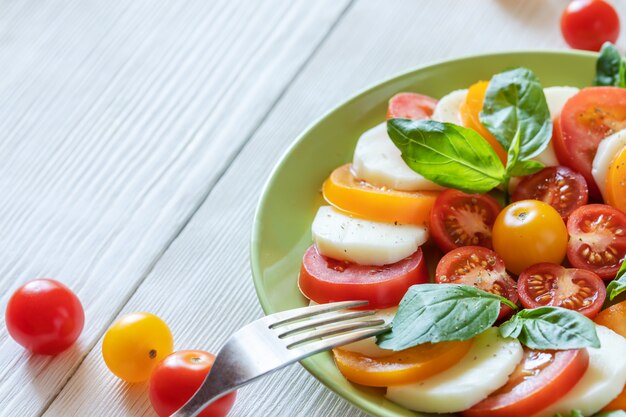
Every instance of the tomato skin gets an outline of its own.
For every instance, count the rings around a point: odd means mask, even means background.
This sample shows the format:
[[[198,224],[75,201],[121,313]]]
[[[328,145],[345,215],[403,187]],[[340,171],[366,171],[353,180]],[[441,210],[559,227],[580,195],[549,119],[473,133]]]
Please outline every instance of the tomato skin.
[[[601,194],[592,174],[592,164],[600,141],[606,137],[626,127],[626,89],[614,87],[589,87],[583,89],[566,102],[560,116],[555,123],[553,141],[558,160],[561,164],[569,167],[583,176],[587,182],[589,195],[596,198],[602,198]]]
[[[125,314],[114,322],[105,334],[102,344],[102,352],[105,363],[111,372],[124,381],[132,383],[141,382],[148,380],[155,366],[173,351],[173,337],[166,323],[158,317],[150,313],[142,312]]]
[[[616,11],[610,4],[603,0],[573,0],[566,8],[561,17],[561,31],[566,42],[573,48],[594,51],[599,51],[604,42],[610,42],[615,43],[619,35],[620,29],[619,17]]]
[[[435,191],[401,191],[377,187],[356,179],[350,169],[350,164],[346,164],[334,170],[323,186],[323,196],[328,203],[339,210],[370,220],[393,223],[425,225],[430,217],[431,210],[436,198],[439,193]]]
[[[156,413],[161,417],[168,417],[182,407],[193,395],[201,385],[210,371],[215,360],[215,356],[211,353],[198,350],[185,350],[172,353],[160,362],[154,369],[150,378],[149,389],[149,395],[150,401]],[[226,416],[234,404],[236,397],[236,393],[232,392],[214,402],[201,412],[197,417],[222,417]]]
[[[416,120],[426,119],[431,117],[437,104],[438,100],[431,97],[415,93],[407,92],[395,94],[389,101],[387,115],[387,119],[396,118],[402,118]]]
[[[577,208],[587,204],[588,198],[588,188],[584,177],[566,166],[558,166],[556,167],[547,167],[536,173],[523,178],[516,188],[512,196],[512,201],[528,200],[529,199],[542,201],[552,206],[561,216],[565,220]]]
[[[567,249],[567,256],[569,261],[574,267],[589,270],[595,273],[603,279],[613,279],[618,271],[622,260],[626,254],[626,214],[610,206],[601,204],[591,204],[579,208],[570,215],[567,224],[567,228],[570,238]]]
[[[357,300],[369,300],[368,308],[386,308],[398,305],[400,301],[410,286],[428,282],[428,273],[421,247],[412,255],[394,264],[382,266],[365,266],[332,259],[325,257],[319,253],[316,247],[313,245],[307,249],[304,255],[299,278],[299,286],[302,293],[308,298],[320,304],[338,301]]]
[[[508,299],[515,304],[519,303],[515,282],[506,272],[503,260],[497,253],[484,247],[472,246],[464,246],[451,251],[442,257],[437,266],[435,276],[436,282],[442,284],[454,283],[474,286],[482,290],[500,295]],[[511,307],[501,304],[498,319],[506,317],[513,311]]]
[[[457,190],[449,189],[444,191],[437,197],[430,216],[430,224],[432,237],[441,250],[447,252],[461,246],[480,246],[492,248],[491,235],[491,229],[501,208],[498,202],[492,196],[477,194],[467,194]]]
[[[12,338],[21,345],[34,353],[48,355],[55,355],[65,350],[75,343],[81,333],[84,326],[84,311],[79,299],[71,290],[61,283],[52,279],[43,278],[29,281],[17,290],[9,300],[5,314],[7,329]]]
[[[522,305],[526,308],[530,309],[542,306],[556,306],[574,310],[590,318],[594,318],[602,307],[606,297],[606,289],[601,278],[593,272],[583,269],[565,268],[560,265],[545,263],[540,263],[532,266],[523,271],[518,280],[518,292]]]
[[[507,384],[481,402],[460,414],[464,417],[526,417],[531,416],[557,401],[570,391],[582,377],[587,369],[589,361],[587,349],[560,351],[536,351],[525,349],[524,359],[511,376]],[[552,357],[551,361],[546,360],[547,354]]]
[[[507,269],[516,274],[520,274],[523,270],[534,264],[545,262],[560,264],[566,255],[568,236],[565,224],[557,211],[548,204],[535,200],[522,200],[513,203],[503,209],[498,216],[494,224],[493,233],[493,242],[494,250],[503,258]]]

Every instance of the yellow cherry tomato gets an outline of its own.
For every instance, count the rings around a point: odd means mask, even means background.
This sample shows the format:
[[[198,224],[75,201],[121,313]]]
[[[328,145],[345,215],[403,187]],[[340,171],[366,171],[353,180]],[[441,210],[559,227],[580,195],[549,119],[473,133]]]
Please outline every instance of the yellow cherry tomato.
[[[622,211],[626,211],[626,147],[616,154],[609,167],[606,179],[606,199],[608,204]]]
[[[496,218],[492,233],[492,240],[494,249],[503,259],[508,270],[519,275],[523,270],[537,263],[545,262],[560,264],[566,255],[568,236],[565,224],[558,212],[551,205],[535,200],[522,200],[511,204],[502,210]]]
[[[104,337],[102,348],[103,358],[110,371],[124,381],[134,383],[148,380],[154,367],[164,358],[173,352],[173,338],[170,330],[165,322],[158,317],[149,313],[140,312],[124,315],[109,328]]]
[[[444,342],[433,344],[428,343],[394,353],[392,355],[378,358],[369,357],[362,354],[338,349],[333,350],[335,361],[340,371],[349,381],[363,385],[377,387],[383,387],[411,383],[425,379],[449,368],[458,362],[470,349],[472,341],[460,341]]]
[[[498,156],[502,163],[506,165],[507,157],[507,153],[497,140],[484,126],[480,121],[479,115],[483,108],[483,104],[489,82],[487,81],[480,81],[469,87],[466,99],[462,104],[460,108],[460,114],[463,125],[476,131],[490,144]]]
[[[323,186],[323,194],[328,203],[341,210],[363,218],[391,223],[396,222],[404,224],[424,224],[429,220],[430,212],[439,192],[433,191],[401,191],[377,187],[357,179],[351,172],[349,163],[334,170]]]

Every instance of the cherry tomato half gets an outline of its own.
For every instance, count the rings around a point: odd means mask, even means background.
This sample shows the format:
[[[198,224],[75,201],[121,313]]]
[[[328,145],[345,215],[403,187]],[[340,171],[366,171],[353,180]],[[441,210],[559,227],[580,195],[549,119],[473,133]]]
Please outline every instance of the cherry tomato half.
[[[387,119],[396,118],[401,118],[419,120],[430,118],[436,106],[438,101],[431,97],[415,93],[405,92],[397,94],[390,99],[388,106]]]
[[[437,283],[446,284],[463,284],[473,286],[485,291],[503,296],[517,305],[518,299],[515,281],[508,275],[501,257],[495,252],[486,248],[477,246],[466,246],[452,250],[442,257],[437,266],[435,278]],[[512,311],[511,307],[501,304],[499,319],[508,316]]]
[[[35,353],[47,355],[55,355],[69,348],[78,338],[84,326],[84,310],[77,296],[68,288],[56,280],[48,279],[37,279],[26,283],[13,294],[8,303],[5,315],[7,330],[14,340],[27,349]]]
[[[588,367],[589,357],[586,349],[559,351],[540,351],[525,349],[523,360],[509,378],[507,384],[473,407],[461,413],[462,417],[526,417],[531,416],[559,400],[573,388],[583,376]]]
[[[614,87],[589,87],[582,90],[566,102],[559,118],[555,119],[553,142],[556,154],[560,163],[571,168],[582,175],[587,182],[590,195],[601,199],[600,192],[592,175],[592,164],[599,144],[602,139],[626,127],[626,89]]]
[[[166,323],[158,317],[149,313],[139,312],[127,314],[118,319],[106,332],[103,340],[102,349],[103,358],[110,371],[124,381],[134,383],[148,380],[153,369],[159,362],[173,351],[173,337]]]
[[[428,222],[431,210],[438,193],[434,191],[403,191],[395,190],[384,187],[376,187],[358,179],[351,173],[350,164],[346,164],[334,170],[323,186],[323,195],[327,202],[336,208],[366,219],[391,223],[397,222],[403,224],[414,224],[423,225]]]
[[[574,267],[590,270],[604,279],[610,279],[614,278],[626,253],[626,214],[608,205],[592,204],[581,207],[573,212],[568,219],[567,228],[570,238],[567,249],[567,258]]]
[[[369,300],[368,308],[386,308],[398,305],[400,301],[410,286],[427,282],[428,276],[426,265],[420,248],[412,255],[394,264],[381,266],[367,266],[331,259],[320,254],[314,244],[304,253],[299,279],[299,286],[302,293],[308,298],[320,304],[338,301],[357,300]]]
[[[562,218],[556,210],[548,204],[535,200],[523,200],[513,203],[502,210],[495,221],[493,229],[493,242],[494,250],[503,258],[507,269],[518,275],[525,269],[535,263],[547,262],[560,264],[565,256],[567,248],[567,241],[568,237],[566,228]]]
[[[566,8],[561,17],[561,30],[564,38],[568,44],[573,48],[594,51],[599,51],[603,43],[616,41],[620,31],[620,24],[618,14],[610,4],[603,0],[573,0]]]
[[[593,272],[583,269],[565,268],[560,265],[545,263],[540,263],[527,268],[520,276],[518,280],[518,294],[523,306],[530,309],[542,306],[556,306],[574,310],[590,318],[595,317],[601,309],[606,297],[606,289],[601,278]]]
[[[501,208],[497,201],[491,196],[478,194],[468,194],[452,189],[444,190],[437,198],[430,215],[430,224],[432,237],[442,251],[446,252],[461,246],[480,246],[492,248],[491,229]]]
[[[432,344],[428,343],[393,353],[392,355],[378,358],[369,357],[359,353],[337,349],[333,351],[336,364],[343,375],[352,382],[367,386],[382,387],[412,383],[429,377],[450,368],[465,356],[471,347],[473,341],[455,341]]]
[[[168,417],[183,406],[192,396],[203,382],[211,369],[216,357],[212,353],[196,350],[183,350],[171,354],[161,361],[154,369],[150,378],[149,395],[152,406],[160,417]],[[214,402],[201,412],[197,417],[225,417],[235,403],[236,393],[232,392]]]
[[[512,201],[527,200],[531,199],[542,201],[552,206],[565,219],[577,208],[586,204],[588,200],[588,190],[586,182],[583,176],[569,168],[564,166],[559,166],[555,167],[547,167],[536,173],[523,178],[516,188],[512,196]]]

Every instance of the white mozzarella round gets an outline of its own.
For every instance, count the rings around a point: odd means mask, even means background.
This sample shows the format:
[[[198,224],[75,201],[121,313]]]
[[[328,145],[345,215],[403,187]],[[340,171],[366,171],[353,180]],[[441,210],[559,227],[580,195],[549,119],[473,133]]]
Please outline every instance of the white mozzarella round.
[[[351,352],[359,353],[370,358],[377,358],[389,356],[394,354],[394,351],[380,348],[376,343],[376,337],[372,337],[348,344],[340,347],[339,349]],[[372,316],[367,319],[381,319],[385,321],[385,323],[390,323],[393,319],[397,311],[398,307],[393,307],[385,309],[379,310]]]
[[[544,89],[544,92],[551,117],[553,119],[559,116],[565,103],[573,96],[579,92],[579,89],[575,87],[561,86],[549,87]],[[551,140],[546,149],[540,154],[533,159],[542,163],[546,166],[557,166],[559,163]]]
[[[441,98],[435,108],[431,119],[441,122],[447,122],[462,125],[460,114],[460,108],[462,104],[466,99],[468,91],[467,89],[453,91]]]
[[[580,410],[584,416],[590,416],[599,411],[616,397],[622,390],[626,382],[626,339],[606,327],[596,326],[597,333],[601,343],[601,347],[597,349],[589,348],[589,367],[579,382],[565,396],[549,407],[536,414],[534,417],[552,417],[556,414],[568,415],[573,410]]]
[[[406,191],[425,190],[442,190],[442,187],[426,179],[408,167],[402,158],[399,150],[388,136],[386,121],[363,133],[358,141],[354,154],[352,168],[356,177],[376,186]]]
[[[619,152],[626,146],[626,129],[615,133],[603,139],[599,145],[593,160],[592,169],[592,175],[604,198],[606,199],[606,181],[610,164],[617,154]]]
[[[321,206],[318,211],[312,225],[312,231],[313,239],[320,253],[325,256],[335,259],[348,261],[363,265],[386,265],[395,263],[413,254],[428,238],[428,230],[425,226],[395,224],[371,221],[349,216],[329,206]]]
[[[475,338],[473,345],[460,362],[447,370],[417,383],[405,385],[388,387],[386,397],[392,401],[412,410],[433,413],[451,413],[465,410],[476,404],[501,387],[506,384],[510,375],[522,359],[523,349],[521,345],[516,339],[502,338],[494,326]]]

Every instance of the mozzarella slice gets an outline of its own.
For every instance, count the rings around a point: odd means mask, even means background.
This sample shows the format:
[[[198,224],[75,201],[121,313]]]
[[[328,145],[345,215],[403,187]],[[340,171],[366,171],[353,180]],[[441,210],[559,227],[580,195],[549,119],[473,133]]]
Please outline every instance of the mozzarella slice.
[[[395,263],[413,254],[428,238],[428,229],[423,226],[385,223],[366,220],[349,216],[338,211],[330,206],[321,206],[312,224],[313,239],[322,255],[335,259],[348,261],[363,265],[386,265]]]
[[[376,337],[365,339],[340,347],[339,349],[351,352],[359,353],[371,358],[378,358],[392,355],[396,352],[389,350],[380,348],[376,343]],[[379,310],[372,316],[367,319],[381,319],[385,321],[385,323],[390,323],[393,319],[397,311],[398,307],[393,307],[385,309]]]
[[[362,134],[356,146],[354,154],[352,168],[356,177],[376,186],[408,191],[421,190],[442,190],[442,187],[426,179],[409,168],[402,158],[400,150],[396,147],[387,134],[386,121]]]
[[[567,416],[573,410],[580,410],[583,415],[589,416],[595,414],[615,398],[622,390],[626,382],[626,339],[604,326],[596,326],[597,333],[601,343],[601,347],[597,349],[589,348],[589,365],[587,370],[575,387],[554,404],[538,413],[533,417],[553,417],[557,412]]]
[[[602,140],[599,145],[592,163],[592,175],[601,192],[603,197],[606,199],[606,183],[609,167],[612,161],[620,150],[621,151],[626,146],[626,129],[610,135]]]
[[[458,125],[462,125],[460,114],[460,108],[462,104],[466,99],[468,91],[467,89],[453,91],[441,98],[438,102],[433,112],[432,119],[437,121],[453,123]]]
[[[579,89],[575,87],[561,86],[549,87],[544,89],[544,92],[551,117],[553,119],[559,116],[566,102],[573,96],[579,92]],[[551,140],[546,149],[540,154],[533,159],[542,163],[546,166],[558,166],[559,163]]]
[[[499,334],[498,329],[493,327],[476,337],[471,348],[461,361],[447,370],[432,377],[413,384],[388,387],[386,397],[392,401],[412,410],[424,412],[439,413],[451,413],[465,410],[483,400],[490,394],[506,384],[510,375],[521,360],[523,355],[523,349],[521,345],[516,339],[502,338]]]

